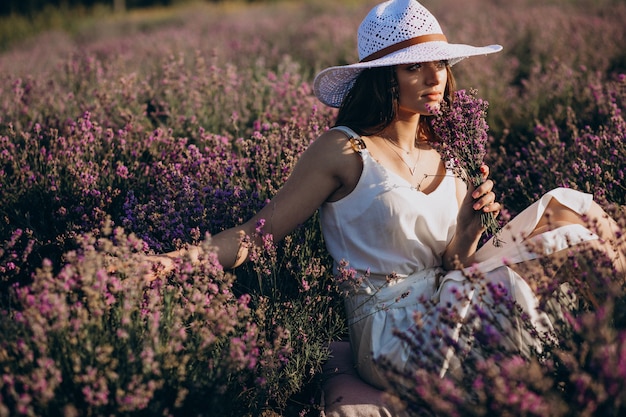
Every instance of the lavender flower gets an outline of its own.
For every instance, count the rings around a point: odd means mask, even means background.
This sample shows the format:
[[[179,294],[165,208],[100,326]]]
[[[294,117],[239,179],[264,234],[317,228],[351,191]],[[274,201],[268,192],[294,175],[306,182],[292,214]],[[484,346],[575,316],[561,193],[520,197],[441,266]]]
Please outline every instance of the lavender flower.
[[[487,151],[488,131],[489,127],[485,119],[488,106],[488,102],[476,97],[476,90],[472,90],[468,93],[464,90],[458,90],[450,106],[443,102],[439,108],[432,109],[434,117],[431,122],[434,132],[441,139],[435,144],[444,160],[453,167],[455,174],[461,177],[467,184],[475,187],[480,185],[483,181],[483,175],[481,168]],[[484,213],[480,214],[482,224],[486,229],[487,233],[493,236],[493,245],[498,246],[502,243],[498,238],[500,226],[493,213]]]
[[[355,58],[354,31],[362,16],[354,5],[328,1],[328,8],[310,4],[295,8],[258,7],[233,11],[213,3],[173,10],[163,25],[137,18],[124,32],[133,36],[108,36],[115,31],[106,18],[86,32],[79,51],[72,37],[57,30],[31,44],[11,46],[7,37],[0,58],[0,330],[0,415],[207,415],[260,415],[276,408],[283,415],[320,415],[312,395],[329,340],[344,332],[340,296],[365,278],[343,264],[335,282],[315,217],[274,249],[269,235],[257,251],[256,261],[238,269],[236,281],[211,262],[201,270],[182,258],[169,278],[143,286],[137,252],[168,250],[247,220],[284,182],[300,153],[330,125],[336,111],[319,105],[310,89],[314,70]],[[613,217],[626,229],[624,179],[626,84],[623,61],[625,1],[591,7],[588,1],[559,10],[539,2],[491,4],[487,14],[477,0],[468,0],[464,9],[450,8],[445,18],[455,27],[459,39],[494,40],[512,46],[506,60],[492,65],[473,58],[454,68],[457,78],[489,94],[490,163],[500,196],[512,216],[554,186],[567,186],[590,192],[603,207],[616,202]],[[440,415],[516,415],[585,416],[624,415],[626,408],[626,304],[620,286],[608,285],[615,273],[595,256],[591,265],[568,259],[570,292],[584,300],[591,291],[602,311],[564,315],[565,329],[537,361],[526,363],[499,347],[508,340],[492,314],[514,308],[499,287],[484,288],[492,305],[469,312],[468,318],[489,324],[479,329],[469,325],[459,340],[472,340],[482,356],[494,355],[482,362],[449,336],[445,339],[466,358],[467,378],[462,384],[440,379],[437,370],[422,369],[404,384],[409,410],[417,409],[419,397]],[[86,249],[76,240],[86,232],[100,237],[112,235],[101,228],[109,218],[142,240],[112,231],[113,246],[105,248],[105,239]],[[545,308],[562,281],[540,270],[529,274]],[[15,40],[24,34],[23,20],[10,16],[0,23]],[[513,20],[519,25],[489,25],[489,31],[476,31],[476,22]],[[109,275],[102,267],[111,255],[118,263],[119,275]],[[421,353],[428,334],[408,333]],[[455,326],[455,315],[447,314],[445,322]],[[481,10],[480,17],[467,18],[471,10]],[[560,32],[576,34],[565,38],[552,35]],[[293,38],[303,39],[293,49]]]

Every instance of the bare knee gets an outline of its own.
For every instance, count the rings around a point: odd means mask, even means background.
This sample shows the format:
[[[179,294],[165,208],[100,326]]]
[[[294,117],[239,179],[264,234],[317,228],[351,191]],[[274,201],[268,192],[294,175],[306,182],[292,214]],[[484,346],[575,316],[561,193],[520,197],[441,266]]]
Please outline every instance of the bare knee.
[[[404,415],[390,402],[389,398],[385,392],[376,388],[362,380],[357,373],[353,364],[351,348],[349,342],[332,342],[331,347],[331,357],[324,367],[324,381],[323,385],[324,395],[324,417],[387,417]]]
[[[626,274],[626,246],[624,234],[617,222],[604,211],[600,205],[593,201],[588,211],[583,215],[578,214],[555,199],[551,199],[545,211],[534,230],[527,238],[564,226],[579,224],[598,236],[597,240],[586,241],[580,249],[589,248],[608,257],[618,275],[616,280],[623,281]],[[555,270],[560,268],[567,259],[569,251],[562,251],[550,256]]]
[[[545,211],[541,217],[532,233],[526,238],[529,238],[553,229],[563,226],[574,224],[579,224],[588,227],[587,223],[582,216],[553,198],[548,204]]]

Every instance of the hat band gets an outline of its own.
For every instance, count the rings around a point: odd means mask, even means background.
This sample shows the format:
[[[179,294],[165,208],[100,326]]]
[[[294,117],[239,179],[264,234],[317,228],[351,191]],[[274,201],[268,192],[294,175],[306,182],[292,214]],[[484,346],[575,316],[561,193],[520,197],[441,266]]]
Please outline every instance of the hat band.
[[[438,41],[442,41],[447,42],[447,38],[442,34],[427,34],[412,38],[393,44],[375,52],[362,59],[360,62],[367,62],[375,60],[383,57],[392,53],[411,46],[422,43],[429,42]]]

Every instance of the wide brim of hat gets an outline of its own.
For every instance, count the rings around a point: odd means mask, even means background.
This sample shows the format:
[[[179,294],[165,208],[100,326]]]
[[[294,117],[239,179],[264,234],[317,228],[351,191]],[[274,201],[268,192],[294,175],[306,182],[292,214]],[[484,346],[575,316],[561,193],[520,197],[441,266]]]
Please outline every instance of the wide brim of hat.
[[[451,66],[468,57],[491,54],[502,50],[502,45],[491,45],[479,47],[463,44],[451,44],[441,41],[422,43],[405,48],[375,60],[347,65],[330,67],[320,72],[315,78],[313,87],[315,95],[323,103],[332,107],[339,107],[347,93],[352,87],[358,75],[363,69],[414,63],[447,60]]]

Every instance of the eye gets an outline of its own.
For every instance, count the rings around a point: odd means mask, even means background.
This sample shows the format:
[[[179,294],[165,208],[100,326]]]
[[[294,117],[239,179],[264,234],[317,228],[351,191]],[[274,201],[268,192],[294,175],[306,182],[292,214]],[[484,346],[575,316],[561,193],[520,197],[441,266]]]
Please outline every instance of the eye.
[[[423,67],[422,63],[417,63],[413,64],[408,67],[407,68],[408,71],[420,71]]]
[[[435,61],[431,63],[416,63],[409,65],[406,67],[407,71],[416,72],[420,72],[424,69],[426,65],[432,65],[433,68],[438,71],[444,70],[448,65],[448,60],[441,60],[439,61]]]

